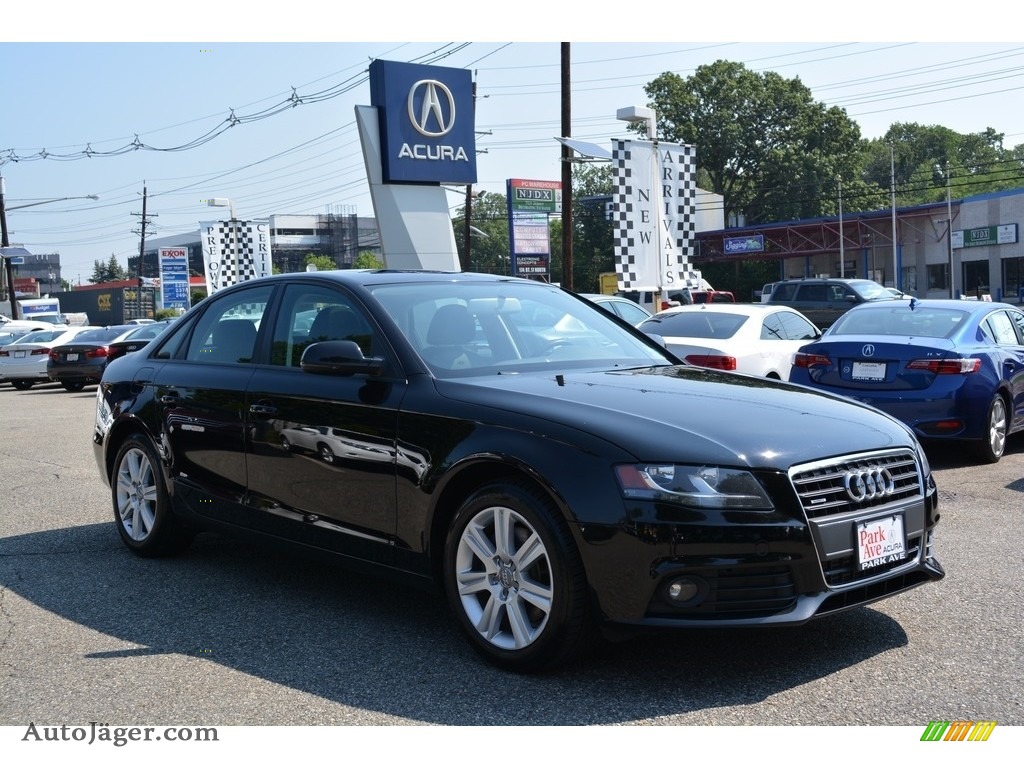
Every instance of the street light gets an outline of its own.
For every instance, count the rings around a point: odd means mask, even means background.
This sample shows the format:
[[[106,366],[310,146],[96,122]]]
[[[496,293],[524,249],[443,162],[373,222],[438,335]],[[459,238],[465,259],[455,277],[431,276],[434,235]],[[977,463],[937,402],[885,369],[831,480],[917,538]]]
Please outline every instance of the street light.
[[[240,263],[240,256],[238,246],[237,222],[234,205],[231,199],[223,197],[214,197],[208,199],[208,206],[213,207],[228,207],[230,212],[231,226],[231,250],[234,262],[236,266]]]
[[[16,210],[56,202],[60,202],[68,200],[83,199],[98,200],[98,195],[92,194],[84,196],[72,196],[40,200],[7,208],[5,204],[5,178],[0,174],[0,247],[5,248],[10,246],[6,215],[7,210]],[[11,258],[4,255],[4,272],[8,289],[11,308],[11,319],[19,320],[15,296]]]

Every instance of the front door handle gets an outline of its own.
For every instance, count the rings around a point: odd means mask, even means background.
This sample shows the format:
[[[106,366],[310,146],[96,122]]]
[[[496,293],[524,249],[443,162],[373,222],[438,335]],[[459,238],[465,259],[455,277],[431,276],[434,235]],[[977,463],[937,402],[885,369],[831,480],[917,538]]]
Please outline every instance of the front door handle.
[[[252,414],[264,416],[271,416],[277,414],[278,410],[275,406],[265,402],[250,404],[249,410]]]

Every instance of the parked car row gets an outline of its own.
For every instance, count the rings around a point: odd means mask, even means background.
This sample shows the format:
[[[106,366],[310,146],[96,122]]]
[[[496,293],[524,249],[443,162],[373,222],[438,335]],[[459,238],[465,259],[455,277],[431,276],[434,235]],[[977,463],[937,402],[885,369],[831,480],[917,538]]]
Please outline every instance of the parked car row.
[[[80,391],[88,384],[98,383],[103,371],[110,360],[141,348],[165,329],[171,320],[144,324],[133,323],[113,326],[60,326],[50,330],[38,330],[25,333],[17,333],[14,339],[5,344],[0,339],[0,382],[8,382],[17,390],[29,390],[34,384],[57,381],[68,391]]]
[[[742,305],[686,306],[667,309],[638,324],[639,329],[662,339],[668,349],[691,364],[784,380],[852,398],[887,412],[910,426],[922,441],[954,440],[964,442],[983,462],[997,462],[1005,451],[1007,436],[1024,430],[1024,311],[1007,304],[974,301],[901,299],[888,292],[852,302],[823,333],[799,311],[777,303]]]

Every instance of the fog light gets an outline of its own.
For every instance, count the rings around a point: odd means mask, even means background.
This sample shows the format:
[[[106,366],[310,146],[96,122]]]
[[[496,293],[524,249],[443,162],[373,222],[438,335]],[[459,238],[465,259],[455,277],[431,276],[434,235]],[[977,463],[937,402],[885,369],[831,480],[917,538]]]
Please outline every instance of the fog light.
[[[671,582],[668,587],[667,593],[669,598],[674,602],[685,603],[690,601],[697,596],[700,587],[692,579],[686,578],[680,578]]]

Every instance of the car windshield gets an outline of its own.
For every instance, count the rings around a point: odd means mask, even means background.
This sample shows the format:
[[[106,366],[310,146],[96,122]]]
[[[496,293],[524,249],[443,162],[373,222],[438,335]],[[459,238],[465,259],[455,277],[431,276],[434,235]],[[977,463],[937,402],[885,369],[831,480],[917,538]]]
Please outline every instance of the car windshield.
[[[903,302],[891,307],[867,307],[846,313],[833,324],[828,332],[831,337],[842,335],[851,336],[876,335],[925,337],[934,338],[950,338],[968,316],[967,312],[955,309],[910,307]]]
[[[51,341],[64,333],[64,330],[45,330],[41,331],[34,331],[18,339],[19,343],[43,343]]]
[[[659,314],[643,322],[639,327],[641,331],[666,337],[684,337],[714,339],[730,339],[749,318],[740,314],[703,311],[693,312],[680,312]]]
[[[660,347],[627,330],[603,310],[598,309],[555,286],[537,282],[518,281],[486,282],[439,282],[435,283],[391,284],[370,287],[373,294],[438,378],[473,375],[589,367],[638,367],[672,364]]]

